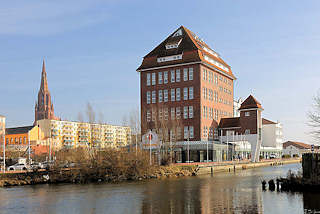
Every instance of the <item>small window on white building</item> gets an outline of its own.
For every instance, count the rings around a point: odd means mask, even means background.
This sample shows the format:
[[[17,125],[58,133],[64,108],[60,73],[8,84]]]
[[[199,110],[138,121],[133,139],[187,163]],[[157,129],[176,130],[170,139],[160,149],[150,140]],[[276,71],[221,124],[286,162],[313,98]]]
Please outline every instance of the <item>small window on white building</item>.
[[[250,116],[250,112],[245,112],[245,116]]]

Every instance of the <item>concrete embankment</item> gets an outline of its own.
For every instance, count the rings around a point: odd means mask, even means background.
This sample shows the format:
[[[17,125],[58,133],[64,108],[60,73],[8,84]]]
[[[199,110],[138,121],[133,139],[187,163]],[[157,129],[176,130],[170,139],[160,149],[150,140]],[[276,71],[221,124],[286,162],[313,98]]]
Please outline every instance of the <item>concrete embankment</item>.
[[[197,165],[196,174],[196,175],[211,174],[219,172],[231,172],[239,170],[244,170],[252,168],[263,167],[280,165],[287,164],[297,163],[301,162],[301,159],[289,159],[287,160],[281,160],[269,161],[254,163],[246,162],[248,163],[235,163],[237,162],[232,163],[228,163],[222,164],[224,163],[218,164],[206,164],[200,165],[202,164]]]

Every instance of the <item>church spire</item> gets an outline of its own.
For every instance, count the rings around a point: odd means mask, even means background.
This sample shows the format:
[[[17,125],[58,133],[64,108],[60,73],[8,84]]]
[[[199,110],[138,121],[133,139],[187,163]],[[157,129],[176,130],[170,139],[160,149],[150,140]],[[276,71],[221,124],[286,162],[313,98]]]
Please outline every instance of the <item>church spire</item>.
[[[41,83],[40,90],[47,91],[48,91],[47,75],[46,73],[45,66],[45,61],[43,58],[42,72],[41,79]]]

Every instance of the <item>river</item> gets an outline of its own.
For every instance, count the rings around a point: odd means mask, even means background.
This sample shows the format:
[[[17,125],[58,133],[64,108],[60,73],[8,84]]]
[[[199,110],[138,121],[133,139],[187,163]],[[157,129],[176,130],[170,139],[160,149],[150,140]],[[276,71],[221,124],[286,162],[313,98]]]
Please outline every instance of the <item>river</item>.
[[[296,171],[302,168],[300,164],[291,164],[280,166],[251,169],[229,173],[218,173],[212,176],[210,175],[172,179],[142,181],[140,182],[129,182],[117,184],[98,184],[76,185],[67,184],[55,185],[40,185],[5,188],[0,188],[0,213],[66,213],[70,214],[77,213],[113,213],[117,214],[126,213],[219,213],[293,213],[309,213],[320,212],[320,194],[293,193],[262,191],[261,184],[261,180],[275,178],[278,176],[286,176],[289,169]]]

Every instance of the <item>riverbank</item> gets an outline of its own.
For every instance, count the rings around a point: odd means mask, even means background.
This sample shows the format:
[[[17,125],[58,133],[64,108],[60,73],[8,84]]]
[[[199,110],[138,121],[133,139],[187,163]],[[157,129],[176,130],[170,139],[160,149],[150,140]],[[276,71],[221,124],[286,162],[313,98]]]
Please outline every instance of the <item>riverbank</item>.
[[[90,183],[109,182],[111,183],[127,181],[137,181],[149,179],[158,179],[178,177],[202,175],[207,174],[212,174],[220,172],[231,172],[239,170],[244,170],[252,168],[261,167],[272,166],[295,163],[299,163],[301,159],[289,159],[285,160],[270,160],[258,163],[242,162],[234,163],[230,162],[214,163],[203,163],[181,164],[175,164],[167,166],[152,166],[136,173],[129,173],[128,171],[122,172],[116,170],[110,171],[97,167],[86,167],[70,169],[55,169],[48,171],[22,172],[0,174],[0,187],[5,187],[27,185],[50,183],[50,184],[59,183]],[[133,172],[138,172],[136,168]]]

